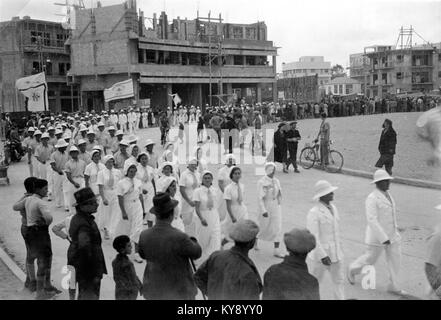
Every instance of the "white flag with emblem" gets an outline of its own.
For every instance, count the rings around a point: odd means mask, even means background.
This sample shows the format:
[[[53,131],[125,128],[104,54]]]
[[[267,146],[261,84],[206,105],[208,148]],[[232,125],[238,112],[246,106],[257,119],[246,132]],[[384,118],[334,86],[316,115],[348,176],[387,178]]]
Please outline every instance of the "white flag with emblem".
[[[45,73],[40,73],[34,75],[22,78],[16,80],[16,87],[24,96],[28,98],[28,105],[27,107],[28,111],[33,112],[48,111],[48,100],[47,85],[45,77]]]
[[[125,81],[116,83],[111,87],[109,89],[105,89],[104,92],[104,97],[106,102],[133,97],[134,97],[134,93],[133,82],[131,79]]]
[[[177,93],[175,94],[168,95],[171,96],[173,101],[176,106],[180,103],[182,102],[182,101],[178,94]]]

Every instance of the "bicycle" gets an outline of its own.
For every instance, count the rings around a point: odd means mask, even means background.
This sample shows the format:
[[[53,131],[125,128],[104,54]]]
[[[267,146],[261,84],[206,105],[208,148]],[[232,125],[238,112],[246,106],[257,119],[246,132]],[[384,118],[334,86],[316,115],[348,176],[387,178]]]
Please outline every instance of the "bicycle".
[[[319,150],[319,143],[316,141],[314,141],[312,146],[308,143],[305,144],[305,148],[303,148],[300,154],[299,162],[304,169],[309,169],[313,167],[317,163],[321,162]],[[324,169],[331,173],[336,173],[340,172],[342,168],[344,163],[344,159],[342,155],[339,151],[335,150],[331,150],[332,141],[330,141],[328,147],[329,152],[328,153],[328,159],[329,163],[324,165]]]

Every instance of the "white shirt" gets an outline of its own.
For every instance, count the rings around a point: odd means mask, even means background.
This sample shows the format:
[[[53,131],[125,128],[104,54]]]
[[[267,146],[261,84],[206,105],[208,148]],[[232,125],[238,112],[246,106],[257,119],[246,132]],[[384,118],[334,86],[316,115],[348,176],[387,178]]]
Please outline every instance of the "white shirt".
[[[117,183],[117,195],[119,196],[123,196],[125,201],[132,201],[139,200],[139,195],[143,193],[141,188],[142,184],[141,181],[136,178],[132,179],[125,177]]]
[[[97,185],[102,185],[104,188],[104,190],[115,190],[118,183],[121,179],[122,178],[122,174],[120,170],[114,168],[113,167],[111,172],[113,173],[114,181],[113,187],[112,188],[109,184],[110,175],[110,171],[106,168],[102,169],[104,170],[99,171],[97,177],[97,182],[96,180]]]
[[[83,175],[85,175],[89,176],[89,185],[96,195],[97,193],[98,195],[99,191],[97,185],[97,181],[98,173],[102,170],[106,169],[105,165],[99,162],[98,164],[97,164],[93,161],[87,165]]]

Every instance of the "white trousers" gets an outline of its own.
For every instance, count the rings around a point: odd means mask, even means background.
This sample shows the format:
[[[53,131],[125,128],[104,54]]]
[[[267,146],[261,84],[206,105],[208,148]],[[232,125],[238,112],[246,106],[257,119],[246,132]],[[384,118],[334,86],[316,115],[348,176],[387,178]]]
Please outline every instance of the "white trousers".
[[[145,118],[143,118],[142,121],[142,125],[144,129],[147,128],[148,128],[148,120]]]
[[[390,245],[384,246],[378,246],[368,245],[365,253],[354,261],[349,267],[349,271],[354,275],[361,273],[363,267],[370,265],[375,265],[384,250],[386,255],[386,259],[389,275],[389,279],[390,283],[388,289],[390,290],[397,291],[400,289],[398,276],[401,264],[401,246],[400,242],[395,242]]]
[[[116,229],[121,213],[119,205],[117,196],[115,190],[108,190],[104,189],[104,195],[109,203],[106,207],[103,203],[103,199],[100,199],[99,207],[97,212],[98,216],[98,225],[100,229],[107,229],[111,237],[114,237]]]
[[[64,174],[62,175],[52,170],[53,174],[53,195],[55,202],[56,207],[60,207],[64,205],[64,194],[63,187],[65,178],[66,179]]]
[[[334,299],[339,300],[345,300],[344,287],[344,265],[342,261],[337,262],[333,263],[329,266],[324,265],[321,261],[314,261],[312,268],[311,274],[315,276],[321,285],[323,278],[326,271],[328,271],[331,277],[334,286],[333,289]]]
[[[74,206],[73,206],[76,202],[74,195],[74,193],[85,187],[85,182],[84,178],[78,177],[74,177],[73,180],[79,184],[81,188],[75,188],[75,186],[69,181],[68,181],[66,177],[63,187],[63,190],[65,190],[65,195],[67,199],[65,197],[65,205],[67,202],[67,207],[65,208],[68,208],[71,215],[76,214],[76,210]]]

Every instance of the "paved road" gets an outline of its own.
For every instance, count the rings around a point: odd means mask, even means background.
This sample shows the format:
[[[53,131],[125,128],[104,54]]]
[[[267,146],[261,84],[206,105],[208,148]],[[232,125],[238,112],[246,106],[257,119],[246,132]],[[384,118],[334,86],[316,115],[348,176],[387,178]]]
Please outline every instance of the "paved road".
[[[305,227],[307,211],[315,204],[312,200],[315,182],[321,179],[325,179],[338,186],[335,196],[335,203],[339,209],[341,218],[341,231],[346,265],[362,253],[364,248],[363,244],[365,225],[364,202],[372,187],[369,180],[352,176],[334,175],[313,169],[296,174],[291,171],[289,174],[277,173],[283,187],[283,230],[287,231],[294,227]],[[441,216],[433,207],[440,203],[439,191],[392,184],[391,191],[398,205],[398,221],[403,235],[403,289],[417,296],[423,296],[426,283],[423,271],[425,248],[425,239],[434,225],[439,222]],[[22,265],[24,261],[24,245],[19,232],[20,220],[18,213],[11,211],[12,204],[23,194],[22,184],[28,173],[26,166],[23,162],[11,167],[9,173],[12,184],[8,187],[0,187],[0,236],[5,246],[15,255],[15,259]],[[397,299],[397,297],[386,293],[387,276],[385,262],[381,259],[377,265],[376,290],[363,290],[358,282],[354,287],[346,283],[347,298],[366,299]],[[256,175],[256,164],[241,165],[244,171],[245,201],[250,213],[255,213],[257,208],[256,195],[256,183],[260,177]],[[52,234],[54,258],[52,271],[55,284],[60,287],[63,276],[62,269],[66,263],[67,241],[63,241]],[[109,273],[102,282],[102,299],[114,299],[114,284],[112,278],[111,261],[116,256],[109,240],[104,242],[103,246]],[[272,257],[272,243],[260,243],[260,251],[251,253],[251,257],[255,262],[262,276],[269,266],[282,260]],[[147,138],[159,141],[159,128],[143,130],[138,134],[143,142]],[[333,299],[329,276],[321,286],[321,299]],[[54,222],[60,221],[65,217],[66,213],[54,208]],[[137,264],[136,269],[139,277],[142,278],[144,264]],[[214,172],[222,166],[219,164],[209,164],[210,169]],[[67,292],[58,298],[67,300]],[[162,153],[162,147],[156,146],[157,151]],[[262,159],[257,159],[262,164]]]

